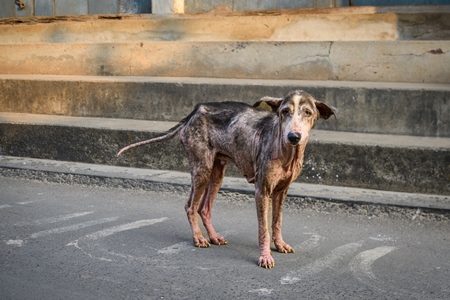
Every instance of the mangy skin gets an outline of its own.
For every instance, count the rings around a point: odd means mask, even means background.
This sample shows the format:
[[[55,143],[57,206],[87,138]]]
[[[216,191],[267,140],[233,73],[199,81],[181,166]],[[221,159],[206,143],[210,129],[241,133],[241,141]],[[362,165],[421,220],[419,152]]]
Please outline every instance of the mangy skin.
[[[221,185],[226,165],[230,161],[236,165],[250,183],[255,183],[255,194],[258,222],[260,257],[258,263],[263,268],[273,268],[275,263],[270,250],[270,237],[268,223],[269,199],[272,198],[272,239],[277,250],[283,253],[293,253],[294,249],[283,240],[281,232],[282,224],[282,208],[289,185],[301,172],[305,147],[308,141],[309,132],[318,118],[328,119],[332,115],[337,113],[336,109],[316,100],[305,91],[293,91],[280,98],[264,97],[253,106],[267,107],[270,111],[237,102],[207,103],[197,105],[192,113],[184,119],[164,136],[128,146],[120,151],[119,154],[132,147],[168,139],[178,134],[187,153],[190,164],[192,185],[191,192],[185,208],[192,231],[194,245],[198,247],[210,247],[210,242],[203,236],[195,214],[200,214],[211,243],[216,245],[225,245],[228,241],[215,231],[211,222],[211,211],[214,199]]]

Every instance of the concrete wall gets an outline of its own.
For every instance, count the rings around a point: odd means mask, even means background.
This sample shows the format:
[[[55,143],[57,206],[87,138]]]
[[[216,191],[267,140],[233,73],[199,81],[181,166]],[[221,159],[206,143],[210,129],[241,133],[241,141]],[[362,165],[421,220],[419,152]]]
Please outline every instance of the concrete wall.
[[[255,0],[251,1],[233,0],[184,0],[185,4],[185,13],[198,13],[214,11],[232,11],[255,10],[289,9],[290,8],[321,8],[330,7],[349,6],[349,0]]]
[[[9,17],[47,16],[72,15],[101,14],[129,14],[152,13],[152,0],[79,0],[75,1],[69,0],[20,0],[25,4],[25,8],[21,10],[14,0],[0,0],[0,18]],[[171,4],[174,0],[170,0]],[[161,3],[164,1],[156,1]],[[165,0],[167,3],[169,0]]]
[[[180,13],[204,13],[214,11],[232,11],[255,10],[289,9],[294,8],[319,8],[349,6],[351,4],[357,6],[423,5],[450,4],[450,0],[253,0],[249,1],[237,0],[79,0],[75,1],[67,0],[19,0],[25,4],[25,9],[20,9],[14,0],[0,0],[0,18],[9,17],[46,16],[71,15],[102,14],[138,14],[153,13],[157,14]]]
[[[450,4],[450,0],[351,0],[352,4],[352,5],[359,6],[381,6],[402,5],[439,5]]]
[[[348,6],[349,0],[254,0],[250,1],[234,0],[79,0],[75,1],[67,0],[21,0],[25,5],[25,9],[20,9],[14,0],[0,0],[0,18],[11,17],[46,16],[73,15],[100,14],[138,14],[153,13],[157,14],[178,13],[202,13],[216,11],[268,10],[275,9],[329,7]]]

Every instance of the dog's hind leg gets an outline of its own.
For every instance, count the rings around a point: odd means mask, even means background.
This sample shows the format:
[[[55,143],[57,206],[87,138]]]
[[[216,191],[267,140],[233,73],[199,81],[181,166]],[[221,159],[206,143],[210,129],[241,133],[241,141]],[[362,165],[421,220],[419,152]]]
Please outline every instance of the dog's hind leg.
[[[209,182],[205,192],[204,192],[198,211],[202,219],[204,225],[207,231],[211,243],[217,245],[225,245],[229,242],[225,238],[217,234],[212,225],[211,219],[212,215],[212,208],[213,202],[221,186],[225,171],[226,161],[222,161],[216,158],[211,173]]]
[[[191,192],[185,207],[186,214],[192,230],[193,238],[194,246],[203,248],[210,247],[210,243],[208,241],[203,235],[199,226],[197,217],[200,201],[208,186],[214,165],[215,153],[206,147],[204,142],[196,140],[196,142],[189,145],[191,147],[186,147],[187,143],[184,143],[186,149],[188,153],[191,172]]]
[[[205,248],[210,247],[208,240],[204,237],[202,233],[198,223],[197,216],[198,206],[203,193],[205,192],[209,179],[209,175],[212,169],[205,169],[201,170],[198,170],[198,172],[192,172],[192,181],[191,192],[188,201],[185,206],[185,210],[187,215],[188,220],[190,224],[193,236],[193,242],[195,247]]]

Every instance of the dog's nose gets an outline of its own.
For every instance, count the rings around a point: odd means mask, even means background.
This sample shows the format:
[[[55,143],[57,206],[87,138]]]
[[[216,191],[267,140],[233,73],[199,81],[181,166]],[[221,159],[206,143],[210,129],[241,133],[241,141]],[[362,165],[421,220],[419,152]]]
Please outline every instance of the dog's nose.
[[[288,139],[292,145],[297,145],[301,139],[301,135],[300,133],[296,133],[290,132],[288,135]]]

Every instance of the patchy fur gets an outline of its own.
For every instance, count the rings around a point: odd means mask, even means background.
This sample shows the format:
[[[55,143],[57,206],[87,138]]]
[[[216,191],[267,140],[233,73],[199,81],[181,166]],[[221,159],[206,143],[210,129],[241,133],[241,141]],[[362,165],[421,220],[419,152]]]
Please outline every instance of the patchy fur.
[[[185,208],[192,231],[194,245],[198,247],[209,247],[210,243],[218,245],[227,244],[227,240],[216,233],[211,222],[211,213],[213,202],[221,185],[227,163],[231,162],[236,165],[248,182],[255,184],[255,194],[258,222],[260,253],[258,264],[265,268],[273,268],[275,263],[270,250],[270,237],[268,225],[269,201],[272,197],[272,239],[278,252],[293,253],[293,248],[283,241],[281,232],[282,222],[282,208],[289,185],[301,173],[304,151],[308,140],[309,132],[318,118],[326,119],[337,113],[336,109],[316,100],[309,94],[303,91],[293,91],[280,98],[264,97],[253,106],[237,102],[206,103],[197,105],[193,111],[166,134],[160,137],[127,146],[121,150],[119,154],[133,147],[166,140],[178,135],[185,149],[189,159],[192,185],[190,195]],[[203,236],[196,217],[197,212],[200,215],[208,235],[209,241]]]

